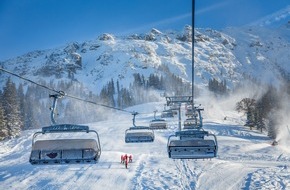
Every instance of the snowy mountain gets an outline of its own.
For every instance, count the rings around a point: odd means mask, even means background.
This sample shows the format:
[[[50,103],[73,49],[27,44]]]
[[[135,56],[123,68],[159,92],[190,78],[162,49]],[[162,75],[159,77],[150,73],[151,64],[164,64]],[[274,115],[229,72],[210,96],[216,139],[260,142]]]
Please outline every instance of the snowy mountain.
[[[172,73],[190,82],[192,70],[191,67],[192,48],[191,37],[192,30],[190,26],[186,26],[183,31],[179,32],[173,31],[162,32],[156,29],[152,29],[149,33],[143,34],[135,34],[128,36],[115,36],[112,34],[103,34],[96,39],[80,43],[74,42],[63,47],[47,50],[38,50],[15,58],[0,62],[1,66],[22,76],[36,81],[43,80],[56,82],[60,80],[74,80],[84,84],[90,90],[98,93],[105,84],[112,79],[120,82],[121,86],[128,87],[133,80],[133,76],[136,72],[147,77],[153,73],[160,76]],[[236,85],[245,78],[253,78],[262,82],[277,84],[280,80],[289,79],[290,68],[286,66],[289,59],[290,41],[289,31],[290,27],[289,22],[278,28],[270,28],[255,26],[251,26],[239,28],[228,28],[223,31],[219,31],[208,29],[195,29],[195,81],[197,85],[203,86],[208,84],[209,79],[215,78],[220,81],[226,80],[229,88],[231,88]],[[0,84],[4,84],[7,75],[1,72]]]
[[[129,86],[129,83],[133,81],[133,74],[138,73],[148,77],[152,73],[159,75],[163,75],[169,71],[164,66],[168,66],[169,70],[188,81],[191,77],[191,28],[187,26],[183,33],[170,33],[166,34],[154,29],[147,34],[126,36],[124,37],[116,37],[111,34],[104,34],[93,40],[81,43],[71,43],[64,47],[48,50],[31,52],[27,54],[1,63],[1,66],[17,73],[24,77],[31,78],[37,81],[41,78],[47,81],[54,80],[76,80],[82,83],[86,84],[87,88],[94,92],[99,92],[103,86],[112,79],[115,81],[119,80],[120,84],[124,86]],[[4,77],[1,77],[1,82],[4,82]]]

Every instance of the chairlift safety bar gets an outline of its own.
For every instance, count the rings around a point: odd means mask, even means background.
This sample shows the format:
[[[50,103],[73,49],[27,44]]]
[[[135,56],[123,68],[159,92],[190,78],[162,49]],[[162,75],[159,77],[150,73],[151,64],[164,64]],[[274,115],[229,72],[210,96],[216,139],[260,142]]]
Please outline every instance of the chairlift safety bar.
[[[208,136],[209,134],[209,132],[208,131],[192,130],[186,130],[184,131],[179,131],[175,132],[175,136],[200,136],[198,135]]]
[[[60,124],[58,125],[54,125],[46,127],[44,127],[42,128],[42,132],[43,134],[47,133],[51,133],[66,132],[87,132],[88,134],[89,130],[89,127],[87,126],[82,125],[66,124]]]
[[[128,129],[126,130],[145,130],[143,129],[148,130],[152,130],[148,127],[144,126],[133,126],[135,127],[131,127]]]

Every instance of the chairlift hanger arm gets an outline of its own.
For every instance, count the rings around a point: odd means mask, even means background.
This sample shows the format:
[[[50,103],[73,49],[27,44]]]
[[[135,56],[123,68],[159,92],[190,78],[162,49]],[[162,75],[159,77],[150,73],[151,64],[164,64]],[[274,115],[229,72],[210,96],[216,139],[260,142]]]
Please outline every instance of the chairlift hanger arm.
[[[154,113],[154,118],[156,121],[156,116],[157,110],[155,110]]]
[[[138,113],[139,112],[135,112],[135,110],[132,114],[133,116],[133,120],[132,118],[133,122],[133,126],[136,127],[135,122],[135,118]]]
[[[53,103],[51,109],[51,123],[54,125],[56,125],[55,116],[57,101],[58,98],[62,98],[65,94],[64,92],[59,93],[61,94],[57,94],[49,95],[50,98],[53,98]]]

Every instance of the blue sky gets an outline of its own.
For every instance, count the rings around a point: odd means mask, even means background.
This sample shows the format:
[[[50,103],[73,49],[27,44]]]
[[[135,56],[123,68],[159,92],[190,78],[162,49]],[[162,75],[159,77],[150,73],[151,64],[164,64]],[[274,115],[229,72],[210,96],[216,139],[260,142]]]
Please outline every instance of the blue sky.
[[[192,4],[192,0],[0,0],[0,61],[20,55],[35,50],[49,49],[63,45],[73,41],[80,42],[97,38],[101,33],[111,33],[115,35],[123,35],[137,33],[148,32],[153,27],[162,31],[167,29],[182,30],[186,24],[191,24]],[[288,5],[289,0],[196,0],[195,12],[195,23],[196,27],[207,27],[217,29],[221,29],[228,26],[240,26],[254,21],[262,17],[284,8]]]
[[[195,7],[196,10],[195,15],[195,23],[196,27],[206,28],[208,27],[216,29],[221,29],[227,27],[232,27],[248,25],[276,12],[286,8],[290,5],[290,0],[196,0]]]

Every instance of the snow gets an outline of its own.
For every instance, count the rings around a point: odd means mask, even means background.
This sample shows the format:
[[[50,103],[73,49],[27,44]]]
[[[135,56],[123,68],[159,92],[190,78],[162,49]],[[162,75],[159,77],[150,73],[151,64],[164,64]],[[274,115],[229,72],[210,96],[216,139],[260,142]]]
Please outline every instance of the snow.
[[[20,137],[0,142],[0,189],[58,189],[62,190],[85,189],[168,189],[184,190],[193,189],[213,189],[217,190],[234,189],[290,189],[290,151],[286,145],[271,146],[271,141],[267,136],[256,131],[251,131],[243,126],[243,117],[230,109],[220,109],[218,105],[205,105],[204,118],[204,129],[217,135],[219,149],[217,158],[209,160],[175,160],[168,158],[166,146],[168,136],[178,129],[178,118],[167,119],[169,126],[167,130],[155,130],[155,142],[149,143],[125,144],[124,139],[125,130],[132,126],[132,114],[117,111],[110,119],[89,124],[90,128],[99,132],[102,149],[102,153],[99,163],[83,165],[31,165],[28,160],[30,155],[32,136],[37,130],[24,131]],[[154,116],[153,110],[163,110],[164,102],[155,102],[132,107],[127,110],[140,112],[136,117],[136,125],[148,125]],[[120,156],[125,153],[133,155],[133,162],[127,170],[120,162]],[[222,106],[230,103],[225,101]]]
[[[234,189],[290,189],[290,170],[289,129],[287,125],[279,136],[279,146],[271,146],[272,141],[264,134],[244,127],[244,118],[234,111],[235,103],[246,97],[257,97],[265,91],[263,87],[251,86],[250,95],[245,96],[243,92],[237,93],[238,97],[216,102],[206,95],[200,94],[204,99],[201,103],[205,109],[204,114],[204,129],[217,135],[219,149],[217,158],[209,160],[173,160],[167,157],[167,138],[178,129],[178,122],[176,118],[168,119],[169,129],[155,131],[155,139],[154,143],[126,144],[124,140],[125,130],[132,126],[132,114],[115,111],[108,120],[87,124],[99,133],[102,150],[102,154],[98,164],[90,165],[64,165],[32,166],[28,161],[30,156],[32,136],[37,130],[24,131],[20,137],[0,142],[0,189],[70,189],[157,189],[213,189],[217,190]],[[229,28],[222,33],[212,30],[198,30],[199,40],[195,47],[195,80],[198,85],[207,84],[210,78],[227,79],[229,85],[243,79],[242,73],[250,74],[255,78],[262,78],[266,75],[268,81],[272,81],[279,76],[277,65],[287,72],[289,71],[289,32],[285,29],[278,32],[251,26],[247,28]],[[85,81],[86,87],[97,91],[112,78],[120,79],[121,85],[128,86],[132,82],[133,74],[137,72],[144,74],[146,78],[152,73],[158,73],[157,67],[161,64],[168,65],[171,71],[187,80],[191,80],[191,44],[177,41],[173,36],[168,34],[161,39],[163,33],[155,30],[157,41],[127,40],[107,34],[110,40],[104,41],[97,40],[86,42],[81,45],[84,51],[78,50],[78,54],[82,57],[83,65],[81,70],[77,70],[75,77],[81,82]],[[34,75],[33,72],[44,66],[47,60],[46,55],[54,55],[59,60],[71,60],[61,48],[47,51],[37,51],[4,63],[6,69],[13,71],[22,71],[23,75],[34,80],[44,77]],[[127,110],[142,113],[136,117],[136,125],[148,125],[153,118],[153,110],[163,110],[164,102],[157,102],[135,106]],[[133,155],[133,162],[127,170],[120,162],[120,156],[125,153]],[[283,116],[283,123],[287,123],[288,115]],[[44,79],[48,82],[55,78],[51,76]],[[0,82],[6,81],[1,77]],[[286,108],[285,113],[290,113]]]

